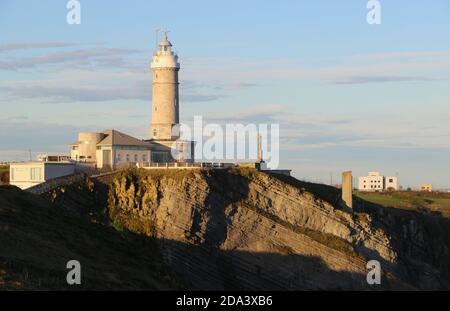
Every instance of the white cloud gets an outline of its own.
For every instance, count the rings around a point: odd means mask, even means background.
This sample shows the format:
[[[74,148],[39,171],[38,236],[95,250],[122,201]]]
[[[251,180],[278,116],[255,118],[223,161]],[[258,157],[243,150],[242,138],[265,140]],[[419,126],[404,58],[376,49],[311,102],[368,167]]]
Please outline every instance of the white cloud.
[[[2,53],[21,50],[30,50],[48,48],[52,48],[71,47],[79,45],[80,44],[75,43],[63,42],[38,42],[36,43],[12,43],[4,44],[0,45],[0,53]]]

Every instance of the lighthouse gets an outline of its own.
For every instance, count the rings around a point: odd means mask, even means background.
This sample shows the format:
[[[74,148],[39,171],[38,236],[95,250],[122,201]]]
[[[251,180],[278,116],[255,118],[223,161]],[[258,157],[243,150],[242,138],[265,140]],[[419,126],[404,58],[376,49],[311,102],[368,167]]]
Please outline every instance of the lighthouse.
[[[180,67],[178,57],[172,49],[172,44],[168,39],[167,32],[165,32],[164,39],[160,42],[157,50],[152,58],[151,67],[153,77],[152,88],[152,116],[150,130],[150,137],[154,140],[173,140],[178,138],[177,126],[179,122],[179,85],[178,74]]]
[[[180,69],[180,65],[178,61],[178,57],[172,49],[172,44],[168,39],[167,32],[165,32],[164,38],[158,45],[157,50],[154,54],[151,62],[152,80],[152,114],[150,128],[150,140],[147,141],[152,145],[151,162],[156,163],[181,162],[194,162],[194,141],[180,140],[179,91],[179,86],[178,73]]]

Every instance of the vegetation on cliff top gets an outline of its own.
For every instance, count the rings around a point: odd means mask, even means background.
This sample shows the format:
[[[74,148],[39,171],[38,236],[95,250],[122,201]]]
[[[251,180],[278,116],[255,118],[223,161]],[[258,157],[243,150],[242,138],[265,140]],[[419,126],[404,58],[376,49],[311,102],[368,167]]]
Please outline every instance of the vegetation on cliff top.
[[[358,192],[357,196],[362,199],[369,202],[381,205],[385,207],[390,207],[408,210],[412,210],[421,212],[427,214],[441,215],[447,218],[450,218],[450,193],[438,193],[436,192],[432,193],[424,192],[402,191],[400,192]]]

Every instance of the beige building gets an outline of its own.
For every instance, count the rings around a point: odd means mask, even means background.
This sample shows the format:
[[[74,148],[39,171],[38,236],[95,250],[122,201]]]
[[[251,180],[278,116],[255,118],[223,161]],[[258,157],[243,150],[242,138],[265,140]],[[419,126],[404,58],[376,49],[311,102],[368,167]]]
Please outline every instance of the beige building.
[[[145,163],[151,161],[151,153],[152,145],[148,142],[141,140],[115,130],[108,130],[98,133],[79,133],[78,141],[70,145],[71,153],[71,159],[78,162],[82,162],[91,163],[98,168],[110,168],[114,169],[122,166],[133,165],[137,163]]]
[[[10,163],[10,184],[18,187],[22,189],[27,189],[36,185],[40,184],[49,180],[74,174],[75,172],[75,164],[68,161],[33,161],[35,162],[30,162]]]
[[[382,175],[378,172],[369,172],[367,176],[359,177],[358,189],[361,191],[376,191],[393,190],[398,191],[398,177],[394,177],[390,176],[386,177]]]
[[[421,191],[426,192],[432,192],[433,190],[433,188],[432,184],[422,184],[421,187]]]

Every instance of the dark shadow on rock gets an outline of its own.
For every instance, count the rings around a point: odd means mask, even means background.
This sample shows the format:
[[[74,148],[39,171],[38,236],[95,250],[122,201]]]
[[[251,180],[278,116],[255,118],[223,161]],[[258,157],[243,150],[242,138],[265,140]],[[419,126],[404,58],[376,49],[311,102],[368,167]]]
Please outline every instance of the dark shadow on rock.
[[[391,238],[391,244],[399,256],[397,266],[402,267],[406,279],[420,287],[426,288],[430,286],[431,278],[427,278],[425,274],[433,275],[440,280],[442,288],[450,288],[450,219],[446,218],[439,214],[431,213],[424,213],[419,211],[402,209],[382,206],[354,197],[354,211],[360,213],[366,213],[370,215],[372,219],[372,226],[376,229],[383,229]],[[421,262],[430,265],[426,271],[418,272],[424,268],[418,263]]]
[[[155,240],[125,231],[117,231],[112,227],[92,222],[86,217],[80,217],[64,208],[52,206],[44,199],[16,188],[0,189],[0,289],[36,290],[127,289],[179,289],[187,287],[187,282],[164,263]],[[81,263],[82,284],[78,286],[68,286],[66,279],[68,271],[66,265],[69,260],[77,260]]]
[[[228,211],[228,217],[226,214],[226,208],[237,209],[236,204],[241,200],[248,196],[249,188],[249,180],[240,175],[231,173],[227,171],[218,170],[214,171],[213,170],[205,173],[205,180],[211,190],[206,198],[205,207],[208,210],[206,214],[208,218],[207,222],[207,226],[205,234],[205,241],[209,246],[218,247],[227,239],[228,218],[233,215],[233,210]]]
[[[207,245],[190,245],[170,240],[160,240],[161,251],[166,257],[167,262],[178,272],[182,274],[191,281],[192,289],[199,290],[353,290],[412,289],[413,287],[398,281],[394,281],[383,275],[381,285],[369,285],[366,280],[366,274],[347,271],[335,271],[329,268],[319,257],[296,254],[285,254],[262,252],[253,252],[241,250],[222,250],[216,249],[212,251]]]

